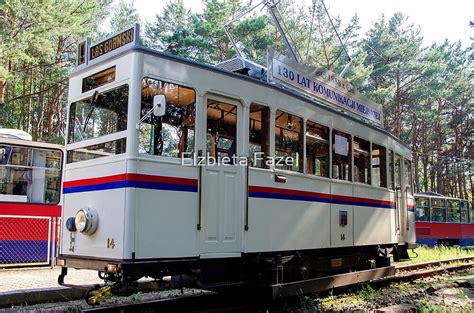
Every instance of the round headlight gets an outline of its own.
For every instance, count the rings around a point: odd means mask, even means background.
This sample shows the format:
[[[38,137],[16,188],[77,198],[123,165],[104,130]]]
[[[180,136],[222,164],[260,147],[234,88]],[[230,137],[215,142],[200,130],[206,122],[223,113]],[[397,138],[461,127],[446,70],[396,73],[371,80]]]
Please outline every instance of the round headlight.
[[[85,208],[80,210],[76,213],[75,220],[75,225],[76,229],[80,232],[88,235],[92,235],[96,231],[98,223],[98,216],[97,212],[93,209],[89,208]]]

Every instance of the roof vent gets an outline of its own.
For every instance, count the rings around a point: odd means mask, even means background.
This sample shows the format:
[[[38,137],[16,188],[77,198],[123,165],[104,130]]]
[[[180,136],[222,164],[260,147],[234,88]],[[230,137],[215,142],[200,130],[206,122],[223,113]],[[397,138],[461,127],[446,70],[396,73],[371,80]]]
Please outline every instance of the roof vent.
[[[267,81],[267,69],[264,67],[256,63],[241,57],[235,57],[237,58],[230,59],[222,62],[215,65],[215,67],[228,71],[241,74],[247,76],[260,80]]]

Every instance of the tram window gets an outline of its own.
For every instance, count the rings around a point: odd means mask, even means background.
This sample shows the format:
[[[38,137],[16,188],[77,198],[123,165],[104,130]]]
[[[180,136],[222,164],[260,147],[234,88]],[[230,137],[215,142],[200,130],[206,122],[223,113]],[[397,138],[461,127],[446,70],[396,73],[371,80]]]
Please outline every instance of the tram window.
[[[100,72],[87,77],[83,79],[82,86],[82,92],[84,92],[97,88],[101,86],[112,82],[115,81],[116,69],[115,65],[112,67],[107,69]]]
[[[413,194],[412,184],[412,180],[411,161],[406,159],[404,161],[404,173],[403,177],[407,192],[411,195]]]
[[[264,162],[269,155],[269,151],[270,110],[268,107],[261,105],[252,103],[250,106],[249,121],[249,157],[251,162],[250,165],[254,167],[262,168],[266,168],[266,162]]]
[[[332,178],[349,181],[353,181],[352,180],[351,157],[352,145],[351,135],[335,130],[333,130],[332,135],[332,174]]]
[[[460,208],[460,201],[458,200],[447,200],[447,221],[453,223],[459,223],[461,219]]]
[[[366,140],[356,137],[354,137],[353,151],[354,159],[354,181],[360,183],[369,184],[371,183],[370,170],[370,142]]]
[[[307,172],[318,176],[329,177],[329,128],[327,127],[311,121],[307,121],[306,126],[306,152]]]
[[[394,170],[394,154],[392,150],[390,150],[389,153],[389,168],[388,175],[389,187],[392,191],[393,190],[395,189]]]
[[[169,157],[174,157],[189,156],[194,150],[195,105],[196,94],[194,90],[190,88],[150,78],[145,78],[142,80],[141,103],[141,117],[145,116],[153,107],[153,98],[157,95],[165,95],[166,101],[166,114],[161,117],[157,117],[151,114],[140,124],[139,145],[139,153]]]
[[[62,153],[60,151],[44,149],[15,146],[0,145],[0,150],[4,150],[4,154],[0,166],[0,202],[20,202],[52,204],[57,204],[60,198]]]
[[[128,94],[128,84],[99,94],[92,97],[88,98],[72,103],[70,109],[68,143],[78,142],[83,140],[90,139],[126,130],[127,126]]]
[[[293,166],[285,165],[278,165],[275,167],[282,169],[294,171],[303,172],[303,119],[297,116],[278,110],[277,109],[275,120],[275,156],[277,159],[284,158],[284,159],[293,158]],[[285,162],[277,162],[281,164]],[[289,162],[285,164],[292,163]]]
[[[103,157],[111,156],[125,153],[126,149],[126,138],[122,138],[120,139],[111,141],[94,145],[83,147],[76,149],[67,151],[67,164],[71,163],[100,158]]]
[[[446,222],[446,206],[445,199],[439,198],[431,198],[431,221],[434,222]]]
[[[424,221],[429,222],[430,220],[430,209],[429,198],[417,197],[415,201],[416,206],[415,209],[415,217],[416,221]]]
[[[400,187],[401,189],[401,156],[397,155],[395,155],[394,162],[394,176],[395,188],[399,189]]]
[[[207,153],[212,157],[221,160],[225,157],[231,158],[228,162],[233,162],[233,157],[237,155],[237,107],[234,105],[210,99],[207,102]]]
[[[376,144],[372,144],[372,158],[371,162],[373,179],[372,177],[374,186],[381,187],[387,187],[387,181],[386,160],[387,162],[386,148],[382,146]]]
[[[469,203],[466,201],[461,201],[461,223],[469,223]]]

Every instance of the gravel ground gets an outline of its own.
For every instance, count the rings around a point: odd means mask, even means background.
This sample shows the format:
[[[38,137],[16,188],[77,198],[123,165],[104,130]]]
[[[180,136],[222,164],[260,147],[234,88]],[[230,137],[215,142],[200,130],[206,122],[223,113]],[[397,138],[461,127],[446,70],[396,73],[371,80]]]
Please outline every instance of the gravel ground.
[[[422,279],[409,283],[396,283],[380,288],[376,288],[366,285],[356,290],[346,291],[340,294],[325,294],[302,296],[297,299],[278,301],[267,308],[236,310],[238,312],[314,312],[327,311],[346,312],[350,311],[377,312],[411,311],[415,312],[474,312],[474,269],[460,273],[450,273]],[[42,304],[29,306],[13,307],[9,309],[0,310],[0,312],[56,312],[60,311],[77,312],[89,307],[84,300]],[[131,303],[154,299],[180,296],[181,292],[177,290],[167,290],[162,292],[139,293],[126,297],[114,297],[103,304],[126,303]],[[185,288],[185,294],[190,295],[203,292],[201,290]]]
[[[80,312],[84,309],[92,308],[94,307],[89,305],[83,300],[77,300],[64,302],[48,303],[39,304],[27,306],[13,306],[7,309],[0,309],[1,313],[20,312],[36,313],[43,312]],[[143,293],[139,292],[128,296],[115,296],[101,304],[101,306],[112,306],[117,303],[124,304],[131,304],[144,301],[149,301],[159,299],[178,297],[183,295],[180,290],[173,289],[164,291]],[[208,292],[196,289],[184,288],[184,295],[189,296],[202,293],[207,293]]]
[[[354,292],[337,295],[333,295],[306,297],[303,306],[303,310],[308,312],[313,311],[354,311],[358,310],[367,311],[393,311],[398,309],[402,311],[441,312],[474,312],[474,269],[460,273],[452,274],[452,273],[421,279],[408,283],[395,283],[383,288],[375,289],[369,286],[364,286],[359,290]]]

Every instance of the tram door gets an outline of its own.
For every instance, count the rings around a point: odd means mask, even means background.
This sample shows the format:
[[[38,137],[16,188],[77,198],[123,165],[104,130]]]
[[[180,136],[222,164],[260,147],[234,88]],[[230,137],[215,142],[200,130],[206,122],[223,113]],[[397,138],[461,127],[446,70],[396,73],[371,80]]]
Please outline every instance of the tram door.
[[[242,139],[239,135],[241,126],[237,123],[241,118],[242,111],[239,103],[225,98],[212,96],[206,99],[207,110],[206,127],[206,150],[207,164],[201,167],[201,231],[200,253],[232,253],[241,251],[242,218],[244,193],[244,182],[245,166],[239,166],[237,156],[244,154],[240,150]]]
[[[396,225],[398,232],[397,231],[398,237],[398,242],[405,242],[406,234],[406,226],[404,216],[405,216],[404,212],[405,200],[403,196],[402,181],[402,160],[401,155],[395,154],[394,159],[394,175],[395,191],[396,213]]]

